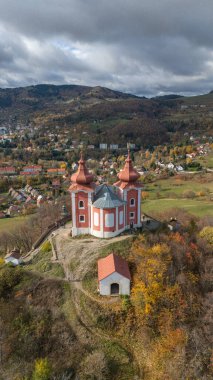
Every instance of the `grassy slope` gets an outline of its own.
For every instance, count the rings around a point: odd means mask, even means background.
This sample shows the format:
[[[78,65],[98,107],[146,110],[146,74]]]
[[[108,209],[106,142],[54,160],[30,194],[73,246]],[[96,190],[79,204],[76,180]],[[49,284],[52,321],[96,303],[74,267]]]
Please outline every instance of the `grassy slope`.
[[[25,269],[31,271],[40,273],[46,277],[55,277],[64,278],[64,272],[62,266],[58,263],[54,263],[51,261],[52,253],[51,248],[47,250],[41,248],[41,251],[33,258],[29,264],[25,265]]]
[[[149,199],[142,201],[142,210],[146,213],[159,212],[163,210],[176,207],[183,208],[196,216],[213,215],[213,202],[209,199],[209,195],[202,197],[197,197],[194,199],[188,199],[184,198],[184,193],[188,191],[193,191],[195,194],[201,191],[205,191],[210,195],[213,191],[213,183],[207,181],[207,175],[204,179],[204,182],[201,182],[199,177],[196,177],[187,181],[183,179],[177,179],[174,177],[164,180],[160,180],[150,184],[145,185],[145,189],[149,194]]]
[[[142,203],[142,209],[144,213],[160,212],[160,211],[172,208],[182,208],[197,216],[213,215],[213,203],[211,202],[187,199],[174,199],[166,198],[164,199],[147,200]]]
[[[27,217],[19,216],[16,217],[0,219],[0,232],[7,231],[9,231],[15,227],[19,224],[20,224],[26,221],[27,219]]]

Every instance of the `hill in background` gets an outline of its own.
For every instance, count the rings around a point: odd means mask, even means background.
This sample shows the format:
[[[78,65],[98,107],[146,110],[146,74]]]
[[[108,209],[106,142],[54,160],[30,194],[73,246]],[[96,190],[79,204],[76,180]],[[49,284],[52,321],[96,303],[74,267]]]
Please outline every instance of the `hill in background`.
[[[150,146],[166,143],[180,143],[183,138],[184,133],[205,134],[210,135],[213,128],[213,93],[191,97],[182,97],[173,94],[150,99],[120,92],[101,87],[92,87],[73,85],[63,85],[59,86],[42,84],[34,86],[10,89],[0,89],[0,123],[15,126],[19,123],[30,124],[40,127],[46,127],[54,132],[56,125],[60,130],[68,129],[73,139],[82,139],[82,133],[87,136],[87,143],[94,144],[102,142],[126,144],[131,141],[137,145]]]

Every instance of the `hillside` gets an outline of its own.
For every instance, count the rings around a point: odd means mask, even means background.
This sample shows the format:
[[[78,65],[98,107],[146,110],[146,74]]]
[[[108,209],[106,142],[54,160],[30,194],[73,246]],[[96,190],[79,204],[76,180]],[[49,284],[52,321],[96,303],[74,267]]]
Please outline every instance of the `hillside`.
[[[57,263],[51,260],[52,253],[50,243],[44,243],[39,253],[21,268],[12,268],[0,262],[0,335],[1,353],[0,380],[19,380],[41,379],[50,380],[166,380],[195,379],[208,380],[212,378],[210,343],[211,343],[211,262],[212,227],[203,228],[207,220],[192,220],[190,214],[182,213],[180,217],[184,231],[175,233],[161,230],[157,233],[132,236],[122,236],[108,240],[96,239],[89,237],[72,239],[69,235],[69,227],[59,229],[54,238],[58,259]],[[131,297],[102,298],[97,292],[97,259],[105,256],[112,252],[123,257],[129,262],[132,279]],[[36,368],[42,370],[43,377],[35,377]]]
[[[72,85],[55,86],[51,85],[39,85],[27,87],[10,89],[0,89],[0,124],[10,123],[14,128],[19,122],[27,125],[31,124],[55,132],[56,127],[69,132],[72,139],[85,140],[91,144],[97,144],[101,142],[112,143],[119,142],[124,145],[128,142],[134,142],[137,146],[142,144],[146,147],[167,143],[174,143],[183,141],[185,132],[194,133],[198,136],[202,134],[211,135],[213,128],[213,94],[190,97],[181,97],[173,95],[148,99],[100,87],[91,87]],[[82,133],[88,136],[83,136]]]

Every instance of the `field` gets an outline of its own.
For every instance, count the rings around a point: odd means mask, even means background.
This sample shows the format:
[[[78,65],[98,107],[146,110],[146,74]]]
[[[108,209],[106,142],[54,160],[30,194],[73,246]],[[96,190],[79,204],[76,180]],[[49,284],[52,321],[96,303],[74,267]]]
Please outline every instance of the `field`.
[[[197,216],[213,215],[213,203],[212,199],[213,187],[212,174],[205,174],[205,177],[195,174],[192,179],[184,179],[184,177],[174,177],[164,180],[160,180],[150,184],[145,185],[144,189],[148,194],[148,198],[142,201],[142,209],[144,213],[160,212],[172,208],[182,208]],[[188,196],[189,192],[193,192],[190,199]]]
[[[175,208],[182,208],[191,213],[197,216],[203,217],[201,216],[209,215],[213,216],[213,202],[209,202],[200,200],[193,199],[195,200],[187,199],[175,199],[165,198],[163,199],[147,200],[143,201],[142,206],[142,211],[148,214],[152,214],[152,212],[160,212],[168,209]]]
[[[208,155],[204,156],[199,157],[201,158],[196,159],[196,161],[200,162],[201,165],[206,168],[213,169],[213,152],[211,151]]]
[[[19,216],[17,217],[16,217],[0,219],[0,232],[6,231],[10,231],[19,224],[26,221],[27,217]]]

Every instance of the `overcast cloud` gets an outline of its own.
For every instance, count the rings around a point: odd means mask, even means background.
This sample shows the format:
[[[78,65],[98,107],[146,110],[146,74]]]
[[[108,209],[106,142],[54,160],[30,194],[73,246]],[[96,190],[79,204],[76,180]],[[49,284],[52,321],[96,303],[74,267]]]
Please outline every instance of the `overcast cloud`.
[[[192,94],[208,92],[213,89],[213,0],[0,0],[0,87],[15,87],[41,83],[99,85],[127,92],[148,96],[170,93]]]

